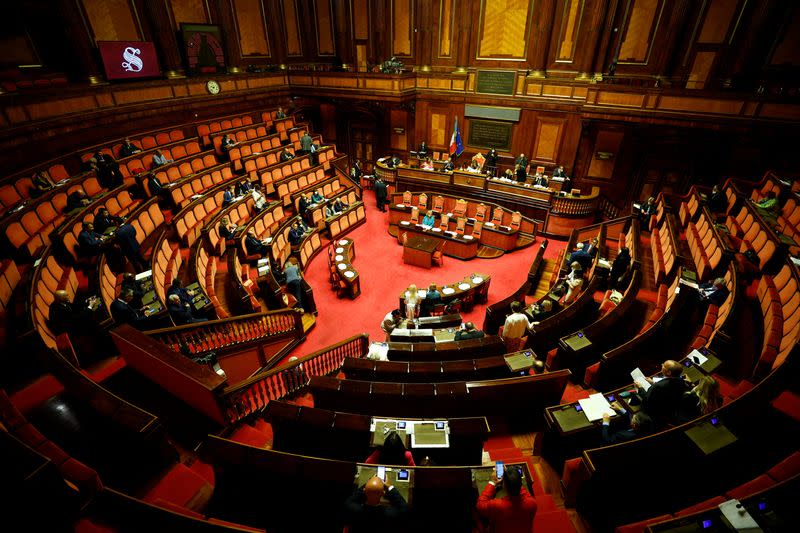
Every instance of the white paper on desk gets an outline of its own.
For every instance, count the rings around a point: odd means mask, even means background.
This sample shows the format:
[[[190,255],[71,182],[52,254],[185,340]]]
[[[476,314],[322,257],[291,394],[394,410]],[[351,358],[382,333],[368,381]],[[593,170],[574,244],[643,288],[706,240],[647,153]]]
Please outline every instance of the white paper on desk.
[[[614,415],[615,413],[602,393],[597,393],[589,396],[589,398],[579,400],[579,403],[587,417],[588,421],[593,421],[602,419],[604,414]]]
[[[689,356],[693,363],[697,365],[702,365],[709,359],[696,349],[693,349]]]
[[[679,281],[679,283],[690,287],[696,290],[699,289],[699,285],[695,282],[689,281],[682,278]]]
[[[720,504],[718,507],[731,526],[738,531],[762,531],[758,524],[747,511],[743,507],[737,508],[740,503],[737,499],[733,499]]]
[[[646,391],[650,388],[651,384],[647,381],[642,371],[638,367],[634,370],[630,374],[633,379],[634,384],[639,385]]]

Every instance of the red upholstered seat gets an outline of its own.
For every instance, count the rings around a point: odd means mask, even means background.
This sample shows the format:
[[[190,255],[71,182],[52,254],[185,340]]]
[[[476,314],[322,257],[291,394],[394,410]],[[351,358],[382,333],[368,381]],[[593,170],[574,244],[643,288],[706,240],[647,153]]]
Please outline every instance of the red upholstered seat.
[[[785,391],[772,402],[773,407],[796,420],[800,422],[800,397],[797,395],[789,391]]]
[[[773,479],[777,481],[784,481],[796,475],[800,474],[800,451],[794,453],[784,460],[779,463],[768,471],[767,474]]]
[[[725,495],[730,499],[741,499],[761,491],[775,485],[775,481],[770,477],[765,474],[726,492]]]
[[[714,497],[681,510],[675,513],[675,517],[685,516],[716,507],[728,500],[721,496],[716,496]]]
[[[577,496],[580,489],[585,480],[588,479],[588,474],[581,457],[566,460],[562,471],[561,488],[565,506],[574,506],[577,500]]]
[[[558,510],[543,512],[540,507],[535,514],[533,531],[553,533],[568,533],[576,531],[566,511],[562,509]]]
[[[143,499],[148,502],[153,503],[159,500],[167,501],[180,507],[195,510],[192,505],[201,493],[211,494],[212,489],[209,483],[198,474],[182,464],[176,464]]]

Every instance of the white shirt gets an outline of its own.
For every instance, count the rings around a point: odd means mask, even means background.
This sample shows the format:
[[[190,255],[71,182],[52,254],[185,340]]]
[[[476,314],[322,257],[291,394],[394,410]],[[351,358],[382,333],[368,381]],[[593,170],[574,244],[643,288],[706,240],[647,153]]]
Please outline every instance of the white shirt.
[[[528,329],[532,327],[532,325],[524,313],[513,313],[508,316],[505,322],[503,332],[503,337],[512,339],[524,337]]]
[[[384,318],[380,328],[387,333],[391,333],[395,329],[397,325],[393,316],[390,311]]]
[[[251,192],[251,195],[254,201],[254,205],[257,209],[261,209],[265,205],[266,201],[263,195],[256,190],[254,188]]]

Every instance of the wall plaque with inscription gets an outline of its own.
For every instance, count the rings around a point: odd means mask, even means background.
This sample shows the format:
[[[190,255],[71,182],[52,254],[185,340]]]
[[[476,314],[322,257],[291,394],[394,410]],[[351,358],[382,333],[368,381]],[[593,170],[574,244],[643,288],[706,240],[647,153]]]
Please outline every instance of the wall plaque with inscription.
[[[482,120],[470,119],[468,132],[469,132],[467,144],[472,147],[485,148],[494,148],[503,151],[509,151],[511,147],[513,123]]]
[[[516,75],[515,71],[477,70],[476,92],[486,94],[513,95]]]

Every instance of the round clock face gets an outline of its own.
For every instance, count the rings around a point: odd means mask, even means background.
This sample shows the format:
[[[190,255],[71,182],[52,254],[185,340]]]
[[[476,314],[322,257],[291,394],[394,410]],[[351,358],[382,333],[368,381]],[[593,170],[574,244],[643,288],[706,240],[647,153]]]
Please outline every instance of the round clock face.
[[[211,94],[217,94],[220,92],[220,88],[219,84],[215,81],[213,80],[209,80],[206,85],[207,91]]]

